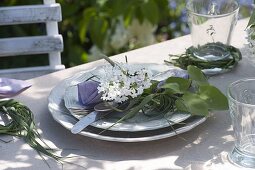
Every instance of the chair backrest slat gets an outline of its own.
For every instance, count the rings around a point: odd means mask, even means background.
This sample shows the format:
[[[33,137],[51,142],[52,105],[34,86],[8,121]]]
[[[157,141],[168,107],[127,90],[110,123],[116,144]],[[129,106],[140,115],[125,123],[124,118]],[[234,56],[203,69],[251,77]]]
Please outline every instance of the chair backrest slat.
[[[25,6],[5,7],[0,7],[0,25],[14,25],[19,24],[38,23],[43,23],[53,21],[58,22],[62,20],[61,12],[61,8],[59,4],[50,4],[46,5],[31,5]]]
[[[58,29],[58,22],[62,21],[62,17],[61,6],[54,0],[43,0],[43,4],[35,5],[11,6],[0,7],[0,26],[10,25],[31,24],[41,23],[46,25],[40,25],[37,28],[41,30],[44,27],[46,34],[42,35],[38,35],[22,37],[16,37],[0,38],[0,62],[2,57],[22,57],[22,54],[25,60],[26,55],[45,54],[49,54],[41,56],[49,61],[49,64],[45,66],[25,67],[20,68],[0,69],[0,74],[13,73],[17,72],[33,72],[42,70],[45,74],[45,70],[51,72],[64,69],[65,67],[61,62],[61,53],[63,50],[63,40],[62,35],[59,34]]]
[[[0,39],[0,48],[1,54],[0,52],[0,57],[5,56],[27,55],[30,54],[42,54],[52,52],[59,52],[63,51],[63,40],[61,35],[57,35],[53,36],[38,36],[28,37],[10,38]]]

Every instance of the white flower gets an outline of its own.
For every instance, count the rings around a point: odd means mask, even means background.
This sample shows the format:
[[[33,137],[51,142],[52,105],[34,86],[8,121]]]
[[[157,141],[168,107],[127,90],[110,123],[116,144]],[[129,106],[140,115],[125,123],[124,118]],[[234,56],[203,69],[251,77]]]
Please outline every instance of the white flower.
[[[116,63],[115,67],[110,66],[106,66],[104,67],[105,73],[101,78],[100,76],[100,83],[98,87],[99,94],[100,93],[102,93],[102,99],[106,101],[113,101],[118,103],[122,103],[130,98],[134,98],[143,93],[144,89],[149,88],[151,85],[151,81],[152,73],[148,70],[138,65],[132,65],[120,63]]]
[[[155,43],[156,39],[155,38],[154,33],[157,27],[156,26],[151,24],[149,21],[145,20],[141,23],[136,19],[134,19],[131,24],[127,29],[129,33],[129,39],[134,39],[134,40],[137,45],[142,47],[143,46],[150,45],[154,43]]]
[[[128,40],[128,32],[124,27],[123,19],[120,19],[118,24],[117,25],[115,29],[115,31],[111,38],[110,43],[111,47],[116,50],[117,50],[123,47],[127,44]]]

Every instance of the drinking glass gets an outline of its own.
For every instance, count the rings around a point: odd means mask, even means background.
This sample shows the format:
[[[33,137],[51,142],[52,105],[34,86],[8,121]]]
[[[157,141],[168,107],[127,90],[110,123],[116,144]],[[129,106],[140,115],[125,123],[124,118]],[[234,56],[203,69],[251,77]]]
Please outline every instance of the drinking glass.
[[[192,43],[194,47],[197,47],[197,50],[192,53],[199,58],[204,60],[211,61],[221,60],[230,56],[230,52],[223,47],[230,44],[231,36],[233,29],[236,24],[238,16],[239,5],[236,0],[188,0],[186,7],[188,16],[188,23],[191,31]]]
[[[241,166],[249,168],[255,168],[255,78],[251,78],[249,79],[245,79],[239,80],[231,84],[228,89],[228,96],[230,113],[232,121],[235,140],[235,144],[234,148],[230,154],[228,155],[230,160],[234,163]]]

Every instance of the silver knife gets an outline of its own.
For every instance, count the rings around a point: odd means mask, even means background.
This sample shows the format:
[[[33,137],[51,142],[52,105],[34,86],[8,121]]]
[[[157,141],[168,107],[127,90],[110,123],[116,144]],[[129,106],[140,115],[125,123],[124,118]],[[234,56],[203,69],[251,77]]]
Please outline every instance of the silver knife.
[[[101,116],[98,116],[98,114],[103,114],[98,112],[98,111],[94,111],[90,113],[82,118],[72,127],[71,132],[74,134],[76,134],[80,132],[85,128],[94,122],[98,120]]]

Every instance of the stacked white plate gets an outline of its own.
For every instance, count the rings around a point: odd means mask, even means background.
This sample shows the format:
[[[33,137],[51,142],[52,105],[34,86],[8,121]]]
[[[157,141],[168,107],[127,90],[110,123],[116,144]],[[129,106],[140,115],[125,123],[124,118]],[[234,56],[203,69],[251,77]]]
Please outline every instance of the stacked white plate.
[[[116,124],[115,123],[122,115],[113,114],[112,116],[107,116],[107,118],[101,119],[93,123],[78,134],[102,140],[122,142],[135,142],[157,140],[177,135],[183,133],[192,129],[205,121],[205,117],[192,116],[186,113],[178,113],[153,116],[149,117],[140,112],[132,118]],[[78,101],[78,93],[77,84],[86,80],[92,76],[102,74],[104,71],[103,67],[97,67],[97,68],[79,73],[60,82],[51,92],[48,98],[48,107],[54,119],[64,127],[70,131],[73,125],[86,114],[77,114],[71,110],[76,107],[76,110],[83,110],[83,106]],[[144,64],[141,66],[148,68],[156,75],[164,71],[163,79],[168,76],[168,71],[166,70],[177,69],[170,66],[154,64]]]

